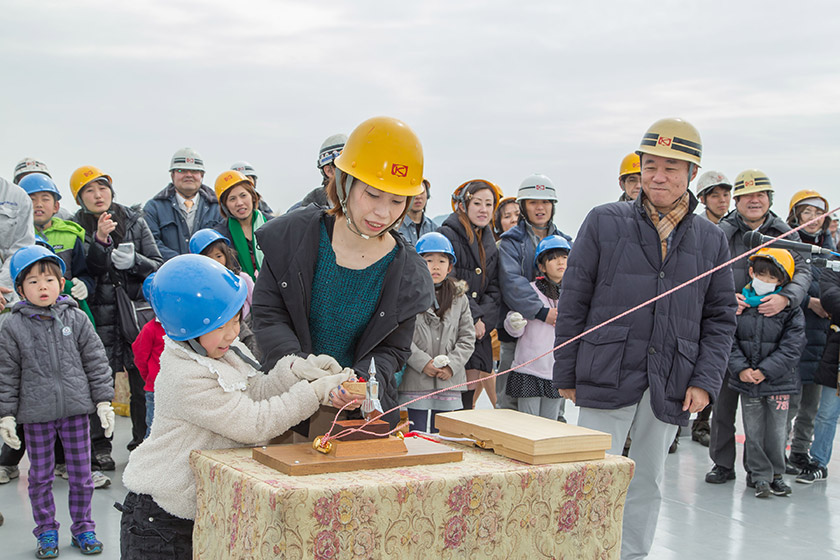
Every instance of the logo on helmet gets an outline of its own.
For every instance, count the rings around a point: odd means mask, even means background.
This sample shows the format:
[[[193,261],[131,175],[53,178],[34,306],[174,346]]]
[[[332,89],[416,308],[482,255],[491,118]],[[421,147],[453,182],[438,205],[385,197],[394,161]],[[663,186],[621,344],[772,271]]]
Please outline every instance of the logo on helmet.
[[[672,138],[664,137],[660,137],[657,143],[665,146],[670,147],[672,142]]]
[[[755,181],[753,180],[748,180],[744,181],[744,187],[747,188],[751,187],[755,185]]]
[[[187,157],[186,159],[185,157],[185,163],[192,164],[196,163],[195,162],[194,158]]]
[[[544,191],[546,190],[546,186],[543,184],[536,184],[535,187],[536,190],[540,190]]]
[[[391,174],[398,177],[406,177],[408,172],[408,166],[399,164],[392,164]]]
[[[223,180],[226,181],[230,181],[235,177],[231,174],[227,174],[224,178]]]

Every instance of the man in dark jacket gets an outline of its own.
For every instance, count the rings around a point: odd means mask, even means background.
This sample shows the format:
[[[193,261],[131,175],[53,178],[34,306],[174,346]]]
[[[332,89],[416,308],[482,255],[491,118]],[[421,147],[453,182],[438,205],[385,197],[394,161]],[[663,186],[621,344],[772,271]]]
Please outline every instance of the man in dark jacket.
[[[183,148],[174,153],[170,165],[171,183],[147,202],[144,208],[144,217],[154,237],[164,261],[180,254],[189,254],[189,239],[194,232],[206,228],[214,228],[222,219],[214,191],[202,182],[205,171],[203,161],[199,153],[190,148]]]
[[[665,459],[679,425],[686,426],[691,413],[701,411],[719,391],[735,331],[736,304],[731,269],[723,268],[650,305],[593,331],[587,331],[730,260],[725,238],[716,226],[692,214],[698,203],[687,187],[700,162],[702,145],[696,128],[681,119],[663,119],[653,124],[641,141],[642,193],[632,204],[618,201],[592,209],[582,225],[569,258],[558,307],[556,345],[564,344],[583,333],[583,337],[556,350],[553,385],[561,395],[574,401],[580,408],[578,424],[612,434],[611,454],[621,454],[628,432],[633,441],[628,456],[636,462],[635,474],[628,491],[623,521],[622,558],[645,558],[653,542],[661,501]]]
[[[754,230],[766,235],[775,237],[792,229],[771,210],[773,187],[766,174],[756,168],[740,173],[736,178],[733,191],[735,209],[724,217],[719,224],[728,242],[730,253],[734,256],[743,254],[750,249],[743,240],[744,234]],[[709,452],[714,465],[705,478],[707,483],[720,484],[735,479],[735,420],[738,404],[738,393],[730,388],[726,378],[713,408]],[[792,252],[796,265],[792,281],[786,284],[779,293],[766,296],[762,304],[758,306],[758,312],[768,317],[775,315],[789,307],[799,306],[806,295],[811,283],[811,272],[803,257],[797,253]],[[735,286],[744,287],[749,281],[747,259],[741,259],[732,264]],[[748,307],[742,294],[737,293],[739,313]],[[795,233],[785,239],[800,241],[799,235]]]

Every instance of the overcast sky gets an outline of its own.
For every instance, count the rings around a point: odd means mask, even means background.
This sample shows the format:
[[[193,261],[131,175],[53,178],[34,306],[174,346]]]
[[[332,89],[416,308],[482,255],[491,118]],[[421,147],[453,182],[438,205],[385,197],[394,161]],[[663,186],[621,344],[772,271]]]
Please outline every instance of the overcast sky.
[[[46,161],[72,209],[67,179],[81,165],[94,164],[114,177],[118,201],[128,204],[145,201],[167,184],[169,159],[178,147],[193,146],[206,160],[208,185],[235,160],[250,160],[260,176],[259,189],[274,209],[285,209],[321,182],[315,163],[322,139],[378,114],[397,117],[417,131],[425,151],[425,175],[432,183],[431,215],[447,212],[453,187],[468,179],[485,177],[513,195],[524,176],[540,171],[552,178],[561,196],[556,222],[562,230],[574,235],[589,207],[618,198],[617,173],[621,157],[635,149],[648,126],[660,117],[679,116],[691,121],[703,135],[703,170],[721,170],[732,180],[744,168],[764,169],[778,191],[774,209],[785,217],[790,194],[801,188],[817,188],[836,206],[840,201],[837,183],[840,149],[840,8],[836,2],[623,1],[619,2],[497,1],[353,2],[166,0],[124,2],[3,0],[0,57],[5,82],[0,89],[0,175],[10,179],[15,162],[27,155]]]

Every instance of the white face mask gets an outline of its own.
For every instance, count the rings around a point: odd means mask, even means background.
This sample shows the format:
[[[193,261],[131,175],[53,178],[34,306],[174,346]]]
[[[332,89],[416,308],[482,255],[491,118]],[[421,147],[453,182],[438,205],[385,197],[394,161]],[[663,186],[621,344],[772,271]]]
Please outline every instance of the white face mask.
[[[756,294],[756,295],[761,296],[771,293],[777,289],[777,284],[774,282],[771,283],[765,282],[757,278],[752,278],[752,287]]]

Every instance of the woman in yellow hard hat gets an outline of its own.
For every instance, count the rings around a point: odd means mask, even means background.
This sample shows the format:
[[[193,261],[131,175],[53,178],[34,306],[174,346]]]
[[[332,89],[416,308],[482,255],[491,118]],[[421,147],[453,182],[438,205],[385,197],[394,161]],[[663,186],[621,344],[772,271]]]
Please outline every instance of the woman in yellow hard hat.
[[[119,289],[131,300],[143,302],[142,284],[146,277],[157,270],[163,260],[148,225],[139,213],[114,201],[113,179],[95,166],[83,166],[73,172],[70,179],[70,190],[80,209],[73,219],[85,229],[84,246],[88,270],[94,278],[96,287],[87,300],[94,318],[96,330],[106,350],[113,372],[126,370],[131,391],[129,406],[132,423],[132,438],[127,447],[132,450],[143,441],[146,434],[146,408],[144,382],[134,362],[131,345],[138,333],[129,331],[135,312],[120,303]],[[91,422],[92,460],[94,471],[114,469],[114,462],[110,455],[112,445],[96,422]]]
[[[801,356],[798,369],[802,385],[802,391],[796,395],[791,395],[788,416],[788,433],[793,427],[791,446],[788,462],[794,467],[791,471],[804,469],[810,464],[811,460],[809,455],[816,417],[822,392],[821,386],[815,383],[815,374],[820,364],[826,345],[831,321],[821,302],[820,280],[823,268],[811,265],[811,285],[801,306],[805,316],[806,345]],[[795,227],[819,217],[824,217],[806,225],[799,230],[800,241],[813,245],[835,251],[835,246],[828,232],[831,217],[826,213],[830,210],[828,200],[818,192],[813,190],[800,190],[794,194],[789,203],[788,225]]]
[[[423,191],[423,151],[417,136],[404,122],[388,117],[375,117],[360,124],[350,135],[340,156],[335,161],[335,179],[326,186],[332,209],[311,205],[270,221],[255,233],[264,254],[263,266],[255,287],[252,309],[254,329],[268,369],[284,355],[326,355],[330,358],[307,358],[322,367],[352,368],[359,377],[366,379],[374,366],[383,411],[398,405],[394,373],[402,369],[410,353],[416,315],[432,306],[434,289],[425,264],[397,231],[415,196]],[[353,400],[345,393],[333,401],[340,406]],[[394,426],[399,418],[396,411],[383,418]]]
[[[498,242],[502,234],[518,224],[520,213],[520,209],[516,197],[502,197],[494,214],[493,228],[495,237]]]
[[[259,209],[260,196],[256,191],[251,178],[236,170],[229,170],[220,174],[215,183],[215,190],[219,203],[220,212],[225,220],[214,229],[230,240],[242,270],[255,280],[263,262],[263,253],[255,239],[254,232],[266,222],[266,218]]]

